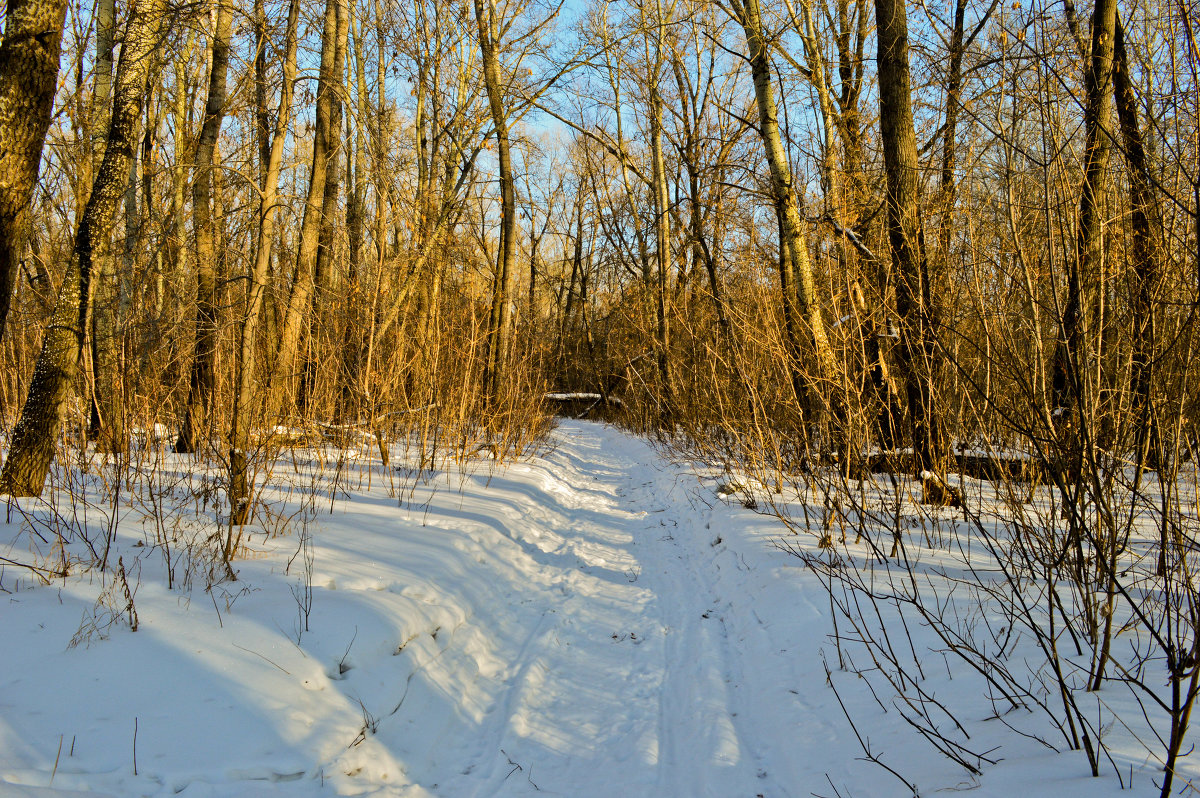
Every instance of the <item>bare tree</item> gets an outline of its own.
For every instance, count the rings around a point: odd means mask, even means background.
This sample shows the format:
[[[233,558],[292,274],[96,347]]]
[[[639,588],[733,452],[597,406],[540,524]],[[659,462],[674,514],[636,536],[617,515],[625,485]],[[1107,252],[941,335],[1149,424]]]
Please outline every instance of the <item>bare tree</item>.
[[[213,158],[226,106],[227,78],[233,11],[224,0],[218,2],[216,20],[211,43],[209,90],[195,158],[196,175],[193,181],[193,224],[196,252],[196,276],[197,288],[195,337],[189,391],[183,423],[175,448],[177,452],[197,453],[210,428],[209,416],[214,397],[217,326],[217,229],[222,221],[214,217],[213,200],[214,173]]]
[[[1093,399],[1091,366],[1098,357],[1094,335],[1101,321],[1093,306],[1100,298],[1104,281],[1103,218],[1107,189],[1107,171],[1113,131],[1109,130],[1113,99],[1111,88],[1117,6],[1116,0],[1097,0],[1092,17],[1090,46],[1084,78],[1084,178],[1079,201],[1075,254],[1068,261],[1068,284],[1053,367],[1054,399],[1064,422],[1070,425],[1072,413],[1083,412],[1082,405]]]
[[[296,372],[296,364],[303,328],[311,307],[330,158],[340,139],[340,121],[335,125],[334,107],[342,84],[348,27],[348,17],[344,0],[328,0],[325,11],[320,70],[317,92],[316,119],[309,184],[299,236],[298,250],[289,298],[280,331],[266,399],[266,417],[271,418],[278,414],[284,402],[288,386]]]
[[[116,273],[110,236],[104,236],[93,255],[95,273],[89,338],[91,356],[89,361],[90,411],[88,435],[101,449],[116,453],[125,451],[124,416],[121,386],[120,337],[119,329],[120,279]],[[96,7],[95,66],[90,118],[91,156],[86,174],[88,190],[102,163],[107,139],[107,125],[112,112],[111,107],[116,20],[114,0],[101,0]],[[131,220],[129,188],[127,184],[125,196],[127,224]],[[136,181],[136,154],[130,165],[130,182]],[[136,202],[131,225],[136,225]]]
[[[1115,19],[1114,40],[1113,87],[1125,159],[1128,163],[1132,237],[1130,246],[1136,282],[1133,301],[1132,358],[1131,386],[1133,393],[1138,426],[1137,461],[1157,470],[1165,463],[1164,445],[1153,401],[1154,360],[1158,334],[1156,307],[1162,270],[1161,261],[1164,247],[1161,200],[1153,185],[1146,150],[1145,141],[1139,121],[1138,104],[1125,45],[1125,32],[1119,16]]]
[[[230,424],[229,489],[231,525],[245,525],[251,518],[248,453],[252,420],[254,416],[254,387],[261,374],[255,359],[256,346],[262,316],[278,208],[278,181],[291,114],[296,68],[297,32],[300,0],[291,0],[287,19],[279,100],[263,175],[258,213],[258,232],[238,336],[235,366],[235,383]],[[233,554],[227,544],[227,558]]]
[[[482,0],[473,0],[481,54],[483,74],[497,147],[497,163],[501,203],[500,242],[488,329],[488,343],[484,382],[488,402],[498,403],[506,379],[505,368],[507,362],[512,323],[513,286],[515,275],[516,202],[507,114],[505,107],[498,54],[501,25],[494,0],[489,0],[486,11]]]
[[[917,470],[937,472],[942,469],[943,444],[934,383],[939,358],[934,338],[937,328],[923,228],[919,192],[919,164],[911,101],[907,15],[904,0],[876,0],[881,135],[887,180],[888,235],[896,277],[896,305],[901,325],[901,339],[898,353],[903,377]]]
[[[116,78],[107,147],[74,242],[75,259],[64,278],[52,318],[48,324],[25,404],[13,434],[8,457],[0,474],[0,492],[16,496],[40,496],[53,456],[55,443],[77,375],[87,325],[93,253],[106,235],[124,191],[137,142],[134,137],[145,96],[145,85],[152,66],[164,16],[162,0],[138,0],[131,7]]]
[[[785,327],[792,361],[791,376],[797,399],[812,412],[817,412],[836,385],[837,366],[825,327],[808,252],[808,242],[799,211],[791,169],[781,137],[772,81],[769,43],[764,33],[762,11],[759,0],[731,0],[730,7],[745,32],[758,112],[759,132],[763,142],[770,172],[771,194],[779,224],[781,253],[780,274]],[[811,375],[806,374],[800,366],[805,346],[811,348],[816,371]]]

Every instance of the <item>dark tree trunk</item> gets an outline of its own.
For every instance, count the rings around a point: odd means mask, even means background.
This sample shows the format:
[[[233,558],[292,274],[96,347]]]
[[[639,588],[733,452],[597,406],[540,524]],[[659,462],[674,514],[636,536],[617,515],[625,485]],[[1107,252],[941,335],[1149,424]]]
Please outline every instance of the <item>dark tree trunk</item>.
[[[918,179],[919,164],[912,110],[906,8],[903,0],[876,0],[881,137],[887,182],[886,200],[889,241],[896,280],[896,306],[901,328],[898,363],[904,383],[917,470],[939,471],[942,452],[934,387],[937,359],[934,337],[936,327],[921,216]]]
[[[488,350],[484,382],[487,401],[493,405],[497,404],[505,387],[508,353],[512,322],[512,286],[515,275],[513,267],[516,229],[515,189],[510,150],[509,132],[503,101],[503,91],[495,39],[496,25],[494,4],[485,11],[482,0],[473,0],[481,50],[484,80],[497,143],[501,209],[500,244],[488,331]]]
[[[210,433],[210,415],[215,387],[215,366],[217,331],[217,229],[221,222],[214,214],[213,202],[214,174],[213,164],[215,147],[225,113],[232,10],[226,2],[219,2],[211,49],[211,70],[207,101],[195,158],[195,176],[193,182],[193,224],[196,253],[197,304],[195,334],[189,393],[182,428],[175,446],[177,452],[195,453]]]
[[[270,118],[267,106],[268,98],[267,67],[267,40],[268,36],[265,6],[265,0],[254,0],[255,61],[254,59],[255,136],[258,152],[258,171],[260,192],[265,188],[272,144],[272,134]]]
[[[1118,16],[1115,23],[1113,78],[1114,95],[1129,174],[1132,237],[1131,252],[1136,281],[1133,310],[1131,387],[1134,395],[1134,412],[1139,426],[1137,440],[1139,462],[1156,471],[1164,464],[1164,448],[1153,405],[1152,388],[1157,332],[1156,304],[1160,278],[1163,247],[1162,209],[1150,178],[1144,140],[1140,127],[1137,110],[1137,99],[1130,73],[1124,38],[1124,29]]]
[[[1085,148],[1084,181],[1081,189],[1075,258],[1068,260],[1068,285],[1053,366],[1053,393],[1056,406],[1063,411],[1060,416],[1067,424],[1085,396],[1089,364],[1096,354],[1092,345],[1092,325],[1100,321],[1090,313],[1091,301],[1101,290],[1103,261],[1102,218],[1107,189],[1107,168],[1109,159],[1111,130],[1107,130],[1112,110],[1111,85],[1117,0],[1097,0],[1093,15],[1090,55],[1085,73]]]

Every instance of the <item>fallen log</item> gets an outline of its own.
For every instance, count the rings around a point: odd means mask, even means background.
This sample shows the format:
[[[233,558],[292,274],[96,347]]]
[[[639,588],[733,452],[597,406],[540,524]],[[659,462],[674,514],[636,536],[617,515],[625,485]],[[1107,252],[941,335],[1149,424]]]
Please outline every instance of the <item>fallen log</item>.
[[[554,409],[554,415],[579,419],[612,420],[624,406],[620,398],[599,393],[583,392],[552,392],[546,394],[544,398]]]

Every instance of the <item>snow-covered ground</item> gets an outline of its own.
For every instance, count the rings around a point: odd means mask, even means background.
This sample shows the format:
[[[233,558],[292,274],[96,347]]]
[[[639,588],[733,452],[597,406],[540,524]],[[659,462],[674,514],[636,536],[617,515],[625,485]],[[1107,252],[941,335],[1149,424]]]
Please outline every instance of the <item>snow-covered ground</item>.
[[[942,656],[925,651],[924,690],[957,711],[974,747],[997,761],[975,777],[931,749],[859,675],[837,669],[828,594],[818,576],[777,545],[786,530],[721,493],[717,473],[666,461],[649,445],[607,425],[561,422],[545,452],[527,461],[429,473],[384,468],[364,454],[315,472],[302,453],[282,457],[264,497],[266,510],[235,564],[237,579],[205,588],[203,540],[218,529],[212,507],[192,497],[188,509],[166,507],[192,480],[187,459],[168,459],[178,482],[162,481],[161,506],[141,500],[122,511],[110,563],[122,559],[140,626],[132,632],[121,580],[93,571],[44,584],[10,564],[0,574],[0,796],[303,796],[346,795],[410,796],[890,796],[944,791],[970,790],[979,795],[1102,796],[1119,792],[1112,771],[1092,780],[1082,753],[1057,753],[993,720],[976,680]],[[25,501],[0,520],[0,556],[23,562],[55,560],[55,525],[75,547],[81,519]],[[1151,794],[1156,763],[1118,727],[1107,731],[1117,764],[1138,794]],[[105,508],[92,506],[88,524],[103,525]],[[864,747],[892,770],[864,760]]]

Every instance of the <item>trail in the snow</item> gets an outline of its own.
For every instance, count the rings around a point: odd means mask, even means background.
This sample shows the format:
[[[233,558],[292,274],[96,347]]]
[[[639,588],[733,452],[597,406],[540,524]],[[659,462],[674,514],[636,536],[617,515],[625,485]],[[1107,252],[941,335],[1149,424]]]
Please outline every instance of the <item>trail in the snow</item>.
[[[15,643],[0,653],[0,796],[35,789],[46,795],[265,796],[371,795],[392,798],[524,796],[703,798],[807,795],[831,766],[814,754],[837,737],[810,698],[822,675],[813,644],[827,632],[826,622],[808,598],[800,563],[769,546],[777,527],[715,496],[715,482],[664,461],[650,445],[605,425],[563,421],[548,452],[529,461],[471,471],[426,472],[398,497],[378,482],[347,491],[308,522],[313,562],[306,572],[295,535],[254,536],[250,556],[238,561],[239,579],[190,603],[158,582],[159,553],[140,525],[121,530],[117,548],[141,575],[136,597],[142,630],[113,629],[87,647],[65,650],[81,619],[96,613],[99,585],[85,575],[49,589],[23,589],[9,595],[0,626]],[[266,505],[283,518],[300,516],[296,502],[325,477],[295,471],[306,483],[265,490]],[[130,757],[135,719],[139,728],[136,775]],[[307,583],[311,609],[297,612]]]
[[[971,789],[978,795],[1106,796],[1120,789],[1117,779],[1092,779],[1082,759],[1007,731],[1017,721],[1052,738],[1035,716],[969,714],[983,682],[953,665],[936,638],[914,623],[903,626],[909,653],[928,662],[922,690],[957,712],[975,747],[1005,761],[976,778],[914,734],[853,638],[864,629],[843,623],[840,652],[830,637],[830,596],[804,563],[775,546],[786,532],[776,521],[718,496],[716,470],[668,463],[650,445],[609,426],[571,421],[553,430],[550,450],[522,462],[420,471],[397,445],[398,472],[380,469],[372,443],[337,453],[353,466],[334,474],[300,450],[263,490],[260,527],[247,530],[237,581],[204,585],[204,562],[189,561],[184,548],[202,552],[215,522],[210,509],[171,505],[171,493],[122,514],[111,554],[126,564],[141,623],[135,634],[123,623],[125,603],[109,576],[87,569],[48,585],[0,569],[0,797],[323,798],[333,795],[417,798],[556,796],[574,798],[785,798],[812,795],[894,796]],[[1117,728],[1105,738],[1138,791],[1153,781],[1157,766]],[[0,552],[15,559],[38,555],[22,513],[0,516]],[[191,585],[166,588],[164,534],[169,531],[177,579]],[[89,561],[83,538],[58,537],[70,561]],[[191,458],[170,456],[183,480],[196,476]],[[832,667],[842,653],[849,667],[826,676],[823,648]],[[827,557],[803,534],[786,542]],[[1105,702],[1129,700],[1106,690]]]
[[[596,778],[618,786],[620,795],[687,796],[792,795],[779,779],[765,730],[776,727],[755,702],[765,687],[783,697],[789,684],[761,685],[759,674],[780,675],[769,659],[795,656],[733,638],[724,615],[733,601],[751,602],[753,590],[748,581],[737,579],[734,557],[722,557],[721,533],[710,529],[711,510],[697,497],[696,482],[662,461],[648,445],[591,424],[568,424],[558,431],[571,448],[550,454],[547,492],[558,498],[567,528],[538,529],[547,520],[530,519],[507,530],[521,546],[554,542],[558,546],[541,554],[561,568],[566,556],[575,557],[574,568],[551,579],[554,587],[539,597],[549,599],[528,639],[515,649],[504,680],[481,727],[478,751],[487,761],[469,764],[463,777],[475,781],[472,795],[520,794],[531,789],[569,795]]]

